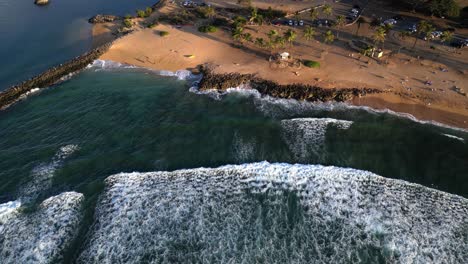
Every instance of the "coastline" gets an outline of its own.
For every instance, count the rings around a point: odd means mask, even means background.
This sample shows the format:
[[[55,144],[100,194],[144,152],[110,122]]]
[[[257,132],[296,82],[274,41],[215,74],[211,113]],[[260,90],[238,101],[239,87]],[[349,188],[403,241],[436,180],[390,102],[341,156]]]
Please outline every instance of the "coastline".
[[[388,110],[398,113],[406,113],[420,120],[430,120],[453,127],[468,129],[468,99],[452,92],[443,92],[437,94],[427,88],[408,91],[398,86],[398,79],[385,74],[385,71],[393,69],[392,65],[383,67],[376,73],[359,71],[351,67],[355,62],[337,53],[342,51],[338,49],[329,50],[320,52],[319,57],[326,57],[326,64],[320,70],[305,68],[282,70],[272,69],[262,52],[249,46],[241,47],[229,40],[230,35],[223,31],[212,34],[199,33],[195,25],[191,26],[176,27],[161,23],[154,28],[147,28],[137,23],[144,23],[145,19],[138,19],[136,26],[130,34],[117,37],[109,28],[114,28],[123,21],[94,24],[93,35],[99,44],[104,43],[91,51],[68,62],[53,68],[33,78],[0,93],[0,109],[4,109],[18,100],[33,89],[46,87],[52,85],[68,74],[81,70],[98,58],[149,69],[175,71],[183,69],[194,71],[202,70],[204,74],[200,84],[200,90],[215,89],[220,90],[240,86],[247,83],[262,94],[274,97],[310,101],[325,101],[347,102],[351,105],[369,107],[378,110]],[[161,14],[172,12],[177,6],[166,1],[161,1],[154,6],[155,11],[149,19],[155,19]],[[465,74],[450,68],[449,76],[462,83],[468,79]],[[426,67],[427,60],[414,63],[404,63],[408,69],[437,67],[432,64]],[[171,34],[166,37],[159,36],[160,31],[167,31]]]

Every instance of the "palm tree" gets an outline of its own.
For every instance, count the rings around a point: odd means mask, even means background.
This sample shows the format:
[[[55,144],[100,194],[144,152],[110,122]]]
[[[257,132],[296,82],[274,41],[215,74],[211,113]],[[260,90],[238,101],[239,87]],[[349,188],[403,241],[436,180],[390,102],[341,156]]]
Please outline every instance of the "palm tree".
[[[288,29],[283,35],[285,40],[291,45],[293,44],[291,43],[295,40],[297,36],[296,32],[290,29]]]
[[[415,39],[412,49],[414,49],[418,40],[418,37],[421,35],[427,36],[428,33],[433,31],[433,26],[428,22],[424,20],[421,20],[417,25],[417,30],[416,34],[413,35]]]
[[[255,43],[256,45],[262,48],[266,47],[265,46],[265,42],[263,38],[256,38]]]
[[[450,42],[453,38],[453,32],[447,30],[443,32],[440,38],[440,40],[442,43],[446,42]]]
[[[276,36],[275,41],[274,39],[274,44],[276,44],[283,48],[284,48],[286,40],[285,38],[280,36]]]
[[[336,19],[336,21],[335,25],[338,29],[339,28],[343,27],[346,23],[345,17],[342,15],[338,15]],[[339,38],[339,31],[337,31],[337,38]]]
[[[335,39],[335,37],[332,31],[330,30],[329,30],[325,32],[324,35],[324,42],[327,43],[332,43]]]
[[[272,41],[274,37],[278,36],[278,31],[274,30],[270,30],[267,34],[267,35],[270,40],[271,41]]]
[[[319,13],[317,8],[312,8],[310,12],[310,17],[312,20],[316,20],[318,17]]]
[[[333,11],[333,9],[331,5],[327,4],[325,4],[322,8],[322,12],[328,17],[332,15]]]
[[[215,9],[213,7],[209,6],[207,8],[206,6],[205,13],[206,17],[210,18],[210,19],[214,17],[216,14]]]
[[[383,24],[385,25],[381,26],[383,28],[386,33],[388,33],[392,28],[393,30],[393,25],[391,24]]]
[[[314,38],[316,34],[315,29],[310,26],[306,26],[304,30],[304,38],[309,41],[313,39],[314,39]]]
[[[258,11],[256,7],[254,7],[251,12],[251,16],[249,20],[249,22],[258,23],[256,24],[262,25],[264,20],[263,16],[259,14],[258,15]]]
[[[242,43],[243,39],[242,34],[244,29],[241,27],[236,27],[232,33],[232,37],[236,40]]]
[[[356,36],[359,36],[358,33],[361,26],[361,24],[366,23],[367,23],[366,19],[364,17],[360,16],[357,20],[356,22],[357,24]]]
[[[382,43],[382,49],[384,48],[384,44],[386,37],[386,32],[384,27],[379,27],[374,33],[372,37],[372,40],[373,38],[375,46],[378,43]]]
[[[246,41],[251,42],[252,40],[252,35],[249,33],[245,33],[243,34],[242,35],[242,39],[244,39]]]

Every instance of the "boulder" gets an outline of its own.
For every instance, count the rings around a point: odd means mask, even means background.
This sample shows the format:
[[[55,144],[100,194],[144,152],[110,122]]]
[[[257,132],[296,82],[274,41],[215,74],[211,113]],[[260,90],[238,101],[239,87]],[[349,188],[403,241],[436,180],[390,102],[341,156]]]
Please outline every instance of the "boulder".
[[[35,4],[38,5],[47,5],[49,2],[49,0],[35,0]]]

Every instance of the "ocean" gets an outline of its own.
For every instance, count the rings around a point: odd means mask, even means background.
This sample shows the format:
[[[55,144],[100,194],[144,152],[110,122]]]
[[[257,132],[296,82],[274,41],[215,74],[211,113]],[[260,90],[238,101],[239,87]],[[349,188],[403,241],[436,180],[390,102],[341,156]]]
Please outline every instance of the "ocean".
[[[184,71],[172,72],[147,70],[105,61],[96,61],[85,70],[52,87],[34,92],[0,114],[0,263],[11,263],[278,263],[465,263],[468,258],[468,132],[422,122],[388,112],[377,112],[340,103],[311,103],[265,97],[253,91],[233,89],[226,93],[200,92],[193,86],[199,78]]]
[[[92,25],[88,23],[88,19],[97,14],[114,14],[119,15],[136,14],[135,10],[154,5],[158,0],[82,0],[78,1],[70,0],[51,0],[47,6],[38,6],[34,4],[34,0],[27,1],[21,0],[0,0],[0,56],[1,60],[0,69],[0,91],[34,76],[52,67],[78,56],[92,48],[92,42],[91,33]]]

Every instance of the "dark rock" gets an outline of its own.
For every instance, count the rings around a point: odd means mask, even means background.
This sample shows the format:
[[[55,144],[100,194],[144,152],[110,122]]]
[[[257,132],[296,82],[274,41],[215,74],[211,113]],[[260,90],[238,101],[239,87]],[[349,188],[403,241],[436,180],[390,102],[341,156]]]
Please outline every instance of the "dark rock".
[[[35,4],[38,5],[47,5],[49,2],[49,0],[35,0]]]
[[[122,20],[122,17],[111,15],[104,15],[98,14],[89,19],[88,22],[93,24],[102,23],[112,22],[118,20]]]
[[[350,100],[355,97],[359,97],[368,94],[382,93],[382,91],[377,89],[363,88],[353,88],[333,89],[323,88],[315,86],[303,84],[295,84],[281,85],[274,82],[258,78],[253,75],[249,74],[230,73],[226,74],[215,74],[205,67],[202,67],[201,70],[203,77],[199,85],[199,90],[213,90],[224,91],[229,88],[238,87],[242,85],[251,89],[256,89],[263,95],[267,95],[278,98],[292,99],[310,101],[320,101],[324,102],[329,101],[333,101],[342,102]]]

